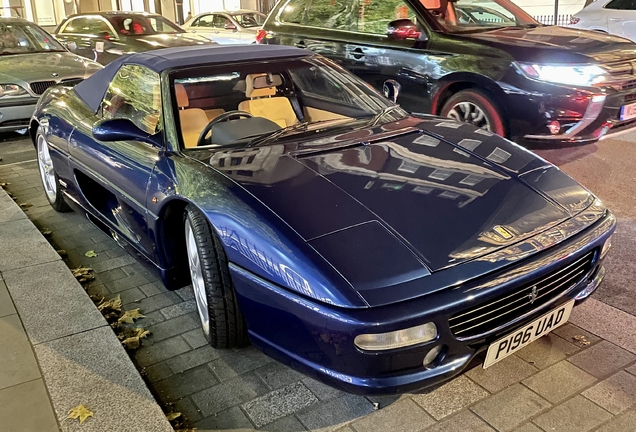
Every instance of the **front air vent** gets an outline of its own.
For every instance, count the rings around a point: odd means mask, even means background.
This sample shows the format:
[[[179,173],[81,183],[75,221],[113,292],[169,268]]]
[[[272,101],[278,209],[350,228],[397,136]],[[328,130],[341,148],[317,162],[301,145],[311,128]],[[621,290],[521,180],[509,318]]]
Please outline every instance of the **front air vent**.
[[[31,90],[36,94],[41,95],[50,87],[56,84],[56,82],[54,81],[39,81],[41,82],[36,82],[30,83]]]

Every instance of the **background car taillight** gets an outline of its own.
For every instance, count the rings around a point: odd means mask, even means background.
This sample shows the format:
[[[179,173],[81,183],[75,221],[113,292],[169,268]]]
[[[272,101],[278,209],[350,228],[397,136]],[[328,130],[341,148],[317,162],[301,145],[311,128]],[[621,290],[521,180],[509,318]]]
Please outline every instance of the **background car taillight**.
[[[267,35],[267,31],[263,29],[259,29],[256,35],[255,41],[256,39],[256,43],[261,43],[261,42]]]
[[[580,18],[573,16],[570,21],[570,25],[575,25],[579,23],[580,22]]]

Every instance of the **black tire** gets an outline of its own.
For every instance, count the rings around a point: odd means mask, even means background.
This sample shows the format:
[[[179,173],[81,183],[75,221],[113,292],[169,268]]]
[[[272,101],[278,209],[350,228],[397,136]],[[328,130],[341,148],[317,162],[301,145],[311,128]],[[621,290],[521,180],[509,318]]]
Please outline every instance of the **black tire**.
[[[197,247],[207,300],[209,319],[209,333],[204,332],[206,338],[212,347],[220,349],[247,346],[249,342],[245,321],[237,301],[230,274],[226,255],[218,235],[202,213],[192,205],[187,205],[185,213],[185,219],[190,225]]]
[[[48,152],[48,142],[41,127],[38,127],[35,139],[35,145],[38,158],[38,171],[40,174],[40,178],[47,200],[55,211],[63,213],[73,211],[71,209],[64,199],[59,182],[59,178],[56,172],[52,159],[50,163],[53,168],[54,182],[53,186],[55,195],[53,199],[48,192],[47,194],[47,186],[45,183],[44,177],[42,174],[42,168],[40,162],[40,152],[39,143],[42,138],[46,142],[47,150]]]
[[[505,137],[507,132],[505,125],[505,121],[497,104],[490,95],[485,92],[475,89],[469,89],[460,91],[449,98],[442,108],[440,115],[444,117],[450,117],[450,112],[459,104],[465,102],[475,105],[481,109],[485,115],[487,121],[490,126],[488,129],[492,132]],[[476,127],[482,127],[479,125],[475,124]]]

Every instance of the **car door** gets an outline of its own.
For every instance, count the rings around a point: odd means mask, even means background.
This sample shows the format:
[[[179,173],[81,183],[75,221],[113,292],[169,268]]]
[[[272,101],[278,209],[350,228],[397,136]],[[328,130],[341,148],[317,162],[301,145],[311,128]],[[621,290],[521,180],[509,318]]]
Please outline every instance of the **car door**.
[[[75,42],[77,46],[76,53],[80,55],[103,64],[108,64],[122,54],[120,39],[112,26],[105,18],[98,15],[91,15],[89,16],[82,16],[70,19],[60,30],[56,38],[64,43]]]
[[[609,33],[621,36],[636,41],[636,0],[611,0],[605,7],[605,15],[607,19],[607,26]]]
[[[296,0],[292,9],[281,11],[280,20],[292,24],[291,28],[298,28],[298,32],[286,38],[281,36],[281,43],[290,44],[309,49],[332,59],[368,82],[379,90],[383,90],[383,84],[389,80],[397,81],[402,87],[398,101],[405,109],[415,112],[429,112],[431,103],[427,93],[428,79],[423,72],[427,46],[425,29],[421,29],[419,37],[399,39],[387,36],[389,23],[399,19],[415,19],[415,12],[402,0],[369,1],[365,0]]]
[[[96,123],[103,119],[125,118],[131,120],[139,129],[149,134],[160,133],[162,129],[160,87],[159,75],[142,66],[129,64],[121,67],[113,79],[97,113],[79,122],[76,130],[71,137],[69,149],[70,153],[69,163],[75,174],[76,181],[82,196],[106,224],[149,257],[153,255],[152,242],[148,233],[146,217],[147,186],[161,149],[154,145],[137,141],[100,142],[93,137],[92,130]]]
[[[215,34],[212,39],[221,44],[238,44],[242,43],[241,37],[236,24],[228,15],[222,14],[214,14],[213,23]]]
[[[89,18],[81,16],[79,17],[70,18],[66,23],[64,23],[56,35],[57,40],[66,45],[71,42],[76,43],[76,48],[75,53],[92,60],[96,60],[96,54],[92,43],[92,39],[90,35],[84,33],[90,28]]]

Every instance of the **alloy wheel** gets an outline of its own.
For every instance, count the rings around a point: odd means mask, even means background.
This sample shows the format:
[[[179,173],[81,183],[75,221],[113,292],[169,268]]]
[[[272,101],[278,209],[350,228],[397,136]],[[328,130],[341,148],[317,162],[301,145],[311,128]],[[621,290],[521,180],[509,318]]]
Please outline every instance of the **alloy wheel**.
[[[447,117],[457,120],[457,121],[471,124],[481,129],[492,131],[490,122],[483,109],[477,105],[471,102],[459,102],[451,108],[451,110],[447,113]]]
[[[48,143],[43,135],[39,135],[37,139],[37,149],[39,170],[45,192],[50,202],[53,203],[57,200],[57,192],[56,177],[52,160],[50,155]]]
[[[198,249],[190,221],[186,219],[185,224],[186,246],[193,288],[198,310],[204,333],[208,336],[210,329],[210,321],[207,296]]]

